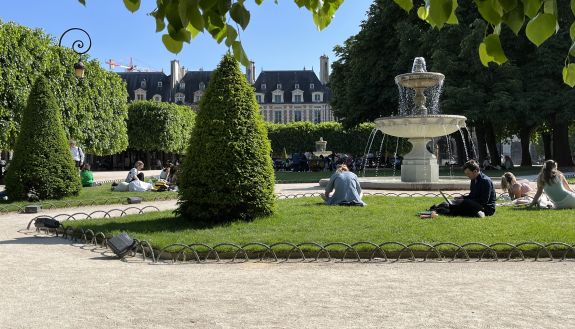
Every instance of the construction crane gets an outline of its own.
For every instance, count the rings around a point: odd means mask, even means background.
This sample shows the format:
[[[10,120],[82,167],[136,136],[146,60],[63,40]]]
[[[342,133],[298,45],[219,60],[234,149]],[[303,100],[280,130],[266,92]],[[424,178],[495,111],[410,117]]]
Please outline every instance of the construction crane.
[[[126,64],[118,62],[112,59],[107,60],[109,61],[104,62],[109,65],[109,69],[112,70],[116,68],[123,68],[128,72],[153,72],[158,70],[156,70],[137,66],[133,64],[132,58],[130,58],[129,64]]]

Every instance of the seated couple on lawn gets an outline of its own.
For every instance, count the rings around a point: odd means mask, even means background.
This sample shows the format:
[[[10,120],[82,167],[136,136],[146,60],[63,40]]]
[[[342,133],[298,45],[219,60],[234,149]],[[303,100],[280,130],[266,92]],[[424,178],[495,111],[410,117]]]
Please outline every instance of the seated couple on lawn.
[[[113,191],[122,192],[130,191],[131,192],[141,192],[148,191],[152,188],[152,184],[148,183],[144,181],[144,173],[140,171],[144,168],[144,163],[141,161],[136,161],[133,167],[129,172],[124,182],[119,183],[115,187],[113,184]]]

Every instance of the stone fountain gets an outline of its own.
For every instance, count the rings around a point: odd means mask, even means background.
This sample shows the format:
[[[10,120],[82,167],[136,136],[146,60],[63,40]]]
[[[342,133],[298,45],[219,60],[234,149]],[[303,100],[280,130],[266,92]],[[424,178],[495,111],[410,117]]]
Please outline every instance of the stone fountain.
[[[404,156],[401,171],[401,182],[423,182],[428,183],[439,182],[439,169],[436,156],[425,148],[432,138],[450,134],[466,126],[464,116],[452,115],[429,114],[426,105],[427,98],[424,94],[426,90],[442,85],[445,76],[441,73],[427,72],[425,68],[425,62],[423,58],[419,57],[414,60],[412,72],[396,76],[395,81],[400,88],[406,88],[414,91],[413,99],[415,106],[411,109],[400,109],[400,114],[404,113],[408,114],[395,117],[383,117],[375,120],[376,127],[385,134],[393,136],[407,138],[412,145],[412,150]]]
[[[442,73],[426,72],[425,60],[421,57],[417,57],[414,61],[412,72],[396,76],[395,81],[400,91],[400,107],[399,116],[383,117],[375,120],[376,128],[385,134],[398,137],[407,138],[412,147],[411,151],[404,156],[401,168],[401,179],[390,177],[368,177],[360,178],[361,188],[380,189],[417,190],[456,190],[469,188],[469,180],[463,176],[439,178],[439,168],[436,156],[427,149],[427,145],[433,138],[450,134],[466,126],[466,117],[457,115],[442,115],[437,111],[440,91],[445,77]],[[324,186],[328,180],[321,180],[320,185]],[[432,111],[428,110],[427,103],[431,105]],[[431,102],[427,99],[431,97]]]

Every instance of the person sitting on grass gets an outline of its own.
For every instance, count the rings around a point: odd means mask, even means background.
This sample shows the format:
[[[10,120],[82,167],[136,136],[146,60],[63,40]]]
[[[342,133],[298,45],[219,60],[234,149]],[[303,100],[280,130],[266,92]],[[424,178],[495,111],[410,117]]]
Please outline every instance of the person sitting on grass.
[[[501,187],[503,191],[508,193],[511,200],[517,199],[523,197],[528,196],[528,192],[529,193],[533,191],[527,180],[518,181],[514,175],[514,174],[510,172],[506,172],[501,178]]]
[[[480,171],[479,164],[474,160],[470,160],[463,165],[464,173],[471,181],[470,184],[470,193],[462,197],[458,197],[449,207],[450,215],[456,216],[475,217],[484,217],[493,215],[495,211],[496,193],[491,179]]]
[[[528,206],[533,206],[538,205],[539,200],[543,192],[545,192],[547,196],[552,202],[555,209],[571,209],[575,208],[575,192],[569,185],[563,174],[557,169],[557,163],[553,160],[546,160],[537,179],[537,191],[530,205]]]
[[[90,164],[86,163],[84,163],[82,167],[82,169],[80,173],[82,186],[85,187],[91,187],[95,186],[94,179]]]
[[[351,205],[364,206],[367,204],[361,200],[362,192],[357,176],[349,170],[346,164],[341,164],[337,166],[336,172],[331,176],[330,180],[325,189],[325,194],[320,195],[327,205]],[[335,191],[332,196],[330,196],[331,192],[335,189]]]
[[[129,172],[125,180],[125,182],[129,183],[136,180],[144,181],[144,174],[140,171],[144,168],[144,164],[143,162],[139,160],[135,162],[134,167]]]

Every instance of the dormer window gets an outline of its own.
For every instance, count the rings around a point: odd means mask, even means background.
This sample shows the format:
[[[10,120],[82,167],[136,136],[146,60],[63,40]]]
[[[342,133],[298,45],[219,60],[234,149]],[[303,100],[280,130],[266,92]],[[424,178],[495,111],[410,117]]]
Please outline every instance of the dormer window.
[[[182,93],[178,93],[176,94],[175,95],[175,99],[176,103],[180,104],[184,104],[185,100],[185,95]]]
[[[312,83],[310,83],[310,89],[314,90],[312,89],[314,89],[314,84]]]
[[[266,85],[264,82],[262,85],[261,83],[261,88],[262,90],[266,90]]]
[[[186,83],[182,82],[180,84],[180,89],[183,89],[181,90],[185,89],[185,84]]]
[[[162,88],[163,86],[163,84],[160,80],[157,84],[158,89],[159,88]]]
[[[205,84],[204,82],[200,82],[199,85],[199,90],[203,91],[204,89],[205,91]]]
[[[295,89],[299,89],[299,84],[296,83],[295,85]]]
[[[157,102],[161,102],[162,98],[161,95],[157,94],[153,96],[153,100]]]
[[[323,102],[323,93],[321,92],[314,92],[312,95],[313,102],[318,103]]]
[[[134,91],[134,94],[135,100],[146,100],[146,91],[142,89],[138,89]]]
[[[143,89],[147,88],[146,87],[146,80],[142,80],[141,83],[140,87]]]
[[[263,99],[262,95],[258,94],[256,96],[257,103],[261,103],[260,104],[264,102],[262,101]]]
[[[282,89],[282,86],[280,82],[279,84],[278,82],[276,90],[277,89]]]

